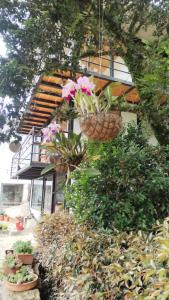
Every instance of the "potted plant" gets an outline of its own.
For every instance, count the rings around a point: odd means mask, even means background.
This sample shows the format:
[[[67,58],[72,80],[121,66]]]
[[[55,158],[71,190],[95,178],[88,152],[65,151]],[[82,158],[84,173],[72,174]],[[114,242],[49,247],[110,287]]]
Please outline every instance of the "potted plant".
[[[8,274],[6,278],[6,286],[8,290],[18,292],[30,290],[36,287],[38,282],[38,276],[35,274],[33,272],[29,267],[23,266],[22,266],[20,270],[16,271],[16,274]]]
[[[0,221],[3,221],[4,219],[5,212],[2,210],[0,210]]]
[[[81,134],[69,133],[71,134],[67,135],[63,132],[56,129],[56,123],[54,124],[53,122],[53,126],[43,129],[43,141],[42,146],[44,150],[45,148],[50,158],[51,165],[47,166],[43,171],[42,174],[43,174],[51,170],[51,169],[55,169],[58,173],[66,173],[73,170],[85,159],[86,151],[86,147],[85,143],[81,140]]]
[[[4,274],[8,274],[12,273],[15,274],[18,269],[19,271],[20,267],[21,269],[22,263],[14,254],[9,254],[7,255],[6,255],[4,263]]]
[[[13,249],[17,256],[22,262],[23,264],[27,265],[31,265],[33,261],[33,248],[30,241],[20,241],[20,240],[16,242],[13,245]]]
[[[110,84],[98,97],[94,92],[95,85],[92,81],[92,79],[85,76],[78,78],[77,83],[70,80],[68,82],[63,88],[62,93],[62,97],[66,99],[69,102],[73,100],[75,110],[79,113],[80,117],[80,126],[83,133],[89,138],[93,140],[105,141],[116,137],[120,131],[122,127],[122,121],[121,114],[119,108],[119,104],[116,97],[112,96],[112,84]]]

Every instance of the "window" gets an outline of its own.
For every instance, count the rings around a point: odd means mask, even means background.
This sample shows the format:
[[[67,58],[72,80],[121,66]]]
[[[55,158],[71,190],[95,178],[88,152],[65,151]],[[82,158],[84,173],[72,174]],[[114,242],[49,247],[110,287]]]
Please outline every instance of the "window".
[[[20,204],[22,200],[23,190],[23,184],[2,184],[2,189],[1,200],[4,205],[15,205]]]
[[[32,189],[32,192],[31,207],[36,210],[41,211],[42,204],[43,188],[43,178],[39,178],[33,181]]]

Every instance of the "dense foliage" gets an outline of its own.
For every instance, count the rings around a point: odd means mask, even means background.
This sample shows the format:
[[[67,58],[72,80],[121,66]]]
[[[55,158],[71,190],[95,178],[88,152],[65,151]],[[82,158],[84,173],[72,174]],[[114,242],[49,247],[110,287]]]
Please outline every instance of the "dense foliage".
[[[169,198],[168,194],[169,178],[169,151],[168,145],[167,147],[152,146],[146,143],[140,128],[129,127],[127,132],[122,133],[119,137],[112,141],[101,144],[89,143],[89,151],[96,159],[87,165],[94,167],[100,171],[100,175],[94,176],[90,176],[81,170],[74,173],[74,179],[71,186],[66,186],[65,198],[72,209],[79,223],[88,223],[96,227],[110,228],[115,227],[120,230],[127,230],[144,229],[148,228],[158,219],[162,219],[168,215],[169,211]]]
[[[18,0],[12,1],[6,0],[2,0],[0,4],[0,32],[7,46],[7,57],[0,57],[0,95],[2,98],[2,106],[0,120],[0,141],[9,140],[12,135],[15,134],[15,129],[22,110],[25,106],[27,98],[30,94],[34,76],[41,74],[46,71],[49,72],[57,68],[71,68],[73,71],[77,69],[79,58],[84,56],[93,55],[100,55],[100,53],[108,53],[122,56],[126,62],[132,75],[134,81],[142,95],[138,82],[146,71],[147,59],[152,57],[152,51],[156,51],[162,38],[168,38],[169,18],[169,4],[168,0],[111,0],[113,1],[105,0],[101,1],[95,0],[90,1],[68,0],[60,1],[52,0],[26,0],[22,1]],[[154,36],[156,44],[150,42],[150,49],[145,42],[146,37]],[[6,106],[4,100],[7,95],[13,100]],[[161,121],[162,132],[165,127],[165,123],[161,117]],[[160,62],[161,52],[159,52],[155,61]],[[150,31],[150,34],[143,35],[145,30]],[[9,125],[8,129],[3,128],[5,123]],[[168,59],[168,50],[164,52]],[[67,53],[64,49],[70,49]],[[143,98],[147,101],[147,95]],[[167,69],[164,73],[167,75]]]
[[[128,234],[109,231],[95,231],[87,227],[70,226],[70,217],[56,214],[48,218],[44,232],[44,223],[46,219],[38,227],[38,232],[37,239],[39,243],[41,252],[40,257],[41,264],[40,273],[42,280],[42,299],[63,300],[77,300],[81,299],[86,300],[150,300],[164,300],[168,299],[169,293],[168,273],[169,259],[169,222],[167,218],[163,224],[156,226],[151,233],[147,235],[141,232]],[[48,242],[43,246],[45,238]],[[52,235],[52,245],[49,241]],[[72,219],[71,224],[74,224]]]

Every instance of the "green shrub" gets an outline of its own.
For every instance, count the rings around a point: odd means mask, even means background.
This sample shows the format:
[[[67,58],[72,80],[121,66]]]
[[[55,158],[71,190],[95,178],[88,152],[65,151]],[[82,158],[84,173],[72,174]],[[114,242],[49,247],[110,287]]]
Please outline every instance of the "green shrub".
[[[36,239],[41,250],[42,249],[48,249],[49,245],[50,245],[54,242],[58,244],[59,245],[63,243],[64,243],[64,237],[65,237],[70,234],[72,230],[74,230],[75,225],[74,221],[71,216],[63,212],[57,212],[56,214],[48,215],[44,216],[36,227],[35,231]]]
[[[114,227],[120,230],[125,230],[148,229],[157,219],[161,220],[169,214],[169,195],[168,191],[169,181],[169,147],[151,146],[147,144],[139,128],[128,127],[128,132],[121,134],[118,138],[106,143],[89,143],[88,148],[88,152],[99,159],[91,161],[87,167],[93,166],[100,171],[100,175],[92,177],[83,171],[78,171],[74,172],[74,180],[71,186],[67,186],[65,193],[65,198],[68,204],[73,210],[75,216],[79,223],[88,223],[95,227],[113,228]]]
[[[15,252],[15,253],[20,254],[32,254],[33,252],[33,248],[30,241],[18,241],[13,244],[13,248]]]
[[[101,300],[159,300],[168,299],[169,295],[169,219],[166,219],[162,225],[158,224],[153,228],[153,232],[148,234],[140,231],[137,233],[119,233],[114,231],[101,229],[95,230],[85,226],[77,226],[70,231],[63,232],[57,231],[57,226],[53,233],[56,236],[61,234],[65,242],[60,244],[54,242],[47,247],[41,248],[42,252],[41,265],[45,271],[45,275],[42,280],[42,299],[57,300],[69,299],[70,300],[88,299]],[[45,250],[45,255],[42,254]],[[51,222],[53,223],[53,216]],[[48,220],[48,227],[50,222]],[[45,299],[46,294],[48,295]]]

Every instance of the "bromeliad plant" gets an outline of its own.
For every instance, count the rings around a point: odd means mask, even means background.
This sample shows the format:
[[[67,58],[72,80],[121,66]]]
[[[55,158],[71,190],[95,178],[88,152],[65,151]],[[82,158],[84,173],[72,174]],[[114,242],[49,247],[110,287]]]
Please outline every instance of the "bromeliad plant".
[[[83,76],[78,79],[76,84],[73,80],[68,80],[68,82],[63,88],[62,93],[62,97],[66,99],[67,102],[73,101],[75,110],[79,114],[80,118],[80,124],[82,132],[89,138],[95,140],[99,140],[103,141],[111,139],[117,136],[117,135],[121,129],[121,116],[120,112],[118,108],[120,103],[118,97],[114,97],[112,94],[112,84],[110,85],[98,96],[94,93],[95,85],[92,80],[94,79]]]
[[[81,138],[81,134],[79,134],[71,133],[67,134],[61,131],[59,131],[59,128],[57,124],[53,122],[53,123],[48,126],[47,128],[43,129],[43,139],[42,148],[46,150],[50,158],[51,164],[44,169],[42,173],[43,174],[53,169],[56,169],[56,171],[62,173],[66,173],[74,170],[85,158],[86,150],[86,146],[84,142],[83,142]]]

